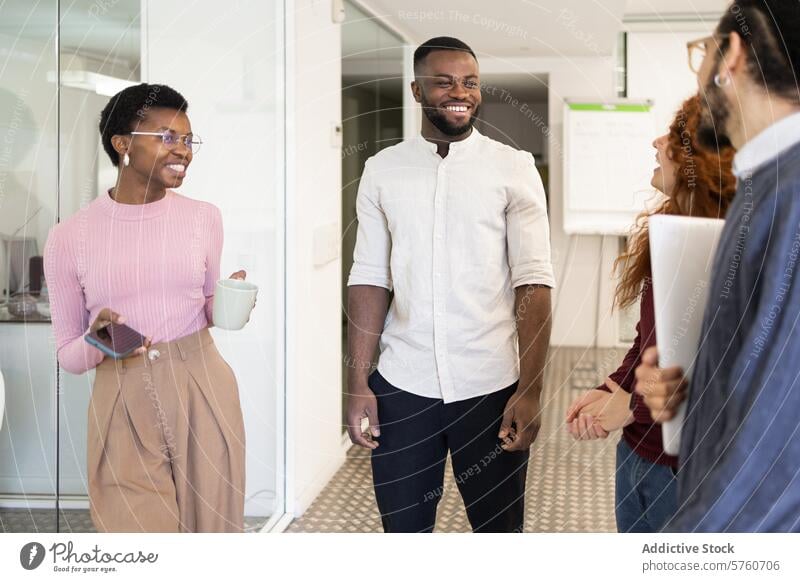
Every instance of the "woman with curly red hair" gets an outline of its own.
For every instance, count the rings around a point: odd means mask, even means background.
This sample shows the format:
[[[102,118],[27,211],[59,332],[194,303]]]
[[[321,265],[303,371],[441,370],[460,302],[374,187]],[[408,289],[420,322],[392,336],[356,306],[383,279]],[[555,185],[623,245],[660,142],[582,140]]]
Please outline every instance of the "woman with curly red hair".
[[[708,218],[723,218],[735,192],[735,179],[731,169],[734,150],[728,146],[712,151],[701,146],[696,138],[701,109],[699,96],[685,100],[666,134],[653,141],[658,164],[650,184],[666,196],[654,210],[643,213],[637,220],[628,248],[615,262],[615,270],[621,273],[615,297],[616,307],[623,308],[640,301],[640,315],[636,339],[618,369],[600,386],[578,397],[569,408],[566,419],[568,431],[578,440],[605,438],[613,431],[622,428],[622,437],[617,447],[616,462],[616,519],[619,532],[653,532],[661,530],[677,508],[676,481],[677,457],[664,453],[660,425],[654,423],[640,395],[633,393],[635,371],[644,350],[656,343],[654,306],[650,274],[651,269],[647,220],[655,213]]]

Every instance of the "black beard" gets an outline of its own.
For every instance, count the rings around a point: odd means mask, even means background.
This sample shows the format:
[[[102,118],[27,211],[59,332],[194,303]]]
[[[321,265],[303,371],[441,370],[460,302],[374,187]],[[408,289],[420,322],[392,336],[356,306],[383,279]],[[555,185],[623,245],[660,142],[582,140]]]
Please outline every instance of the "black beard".
[[[707,149],[714,151],[727,147],[732,147],[731,141],[725,130],[730,114],[724,97],[720,88],[711,79],[707,83],[704,91],[705,95],[701,95],[704,99],[701,109],[700,119],[697,129],[697,139],[699,144]]]
[[[478,116],[480,107],[476,106],[469,118],[463,125],[455,125],[450,123],[440,109],[428,102],[423,93],[421,100],[423,111],[428,120],[440,131],[445,135],[452,137],[460,136],[470,131],[474,124]]]

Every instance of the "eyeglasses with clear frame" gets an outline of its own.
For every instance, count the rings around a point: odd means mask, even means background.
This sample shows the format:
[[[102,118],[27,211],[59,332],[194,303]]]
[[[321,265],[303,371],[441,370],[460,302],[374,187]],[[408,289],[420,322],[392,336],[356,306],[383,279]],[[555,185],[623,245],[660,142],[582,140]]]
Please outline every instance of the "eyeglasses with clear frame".
[[[697,40],[687,42],[687,52],[689,68],[693,73],[698,74],[708,50],[708,44],[715,40],[715,36],[711,35]]]
[[[175,132],[171,131],[157,132],[149,132],[131,131],[128,135],[147,135],[160,137],[163,144],[166,148],[171,149],[175,148],[178,143],[182,143],[194,154],[196,154],[203,142],[199,136],[192,134],[179,135]]]

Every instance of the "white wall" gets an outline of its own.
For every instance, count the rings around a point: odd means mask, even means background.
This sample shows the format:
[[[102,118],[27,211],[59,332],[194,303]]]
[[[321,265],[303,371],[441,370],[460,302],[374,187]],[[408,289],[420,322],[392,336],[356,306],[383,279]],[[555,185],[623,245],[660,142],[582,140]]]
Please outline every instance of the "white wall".
[[[549,82],[548,103],[550,136],[549,140],[550,214],[552,253],[557,284],[554,294],[554,318],[551,343],[555,345],[576,346],[593,346],[599,293],[598,345],[611,346],[616,344],[616,320],[611,317],[613,286],[610,276],[612,263],[618,252],[618,238],[606,237],[601,258],[601,236],[568,236],[563,229],[563,205],[562,108],[564,99],[570,97],[583,97],[597,99],[614,97],[614,60],[609,57],[565,58],[481,59],[481,71],[485,74],[513,74],[548,75]],[[531,84],[539,84],[532,77]],[[598,282],[598,266],[601,274]]]
[[[619,252],[621,240],[617,237],[606,237],[601,251],[601,236],[568,236],[563,230],[563,163],[561,146],[563,137],[562,108],[564,97],[576,97],[600,99],[614,97],[614,59],[604,57],[584,58],[542,58],[481,60],[482,73],[524,73],[549,75],[549,124],[550,216],[553,257],[558,288],[555,292],[552,345],[588,346],[594,343],[595,316],[598,318],[598,346],[613,346],[617,344],[619,333],[619,314],[611,311],[616,282],[612,277],[612,264]],[[710,33],[714,23],[690,22],[628,24],[628,97],[633,99],[650,98],[655,102],[654,138],[666,132],[676,109],[684,99],[696,91],[696,80],[687,67],[686,42]]]
[[[677,109],[685,99],[698,91],[696,75],[689,70],[686,46],[687,42],[711,34],[715,25],[709,24],[707,28],[688,30],[678,29],[651,31],[632,31],[628,33],[627,51],[628,81],[628,95],[633,98],[649,98],[654,100],[653,112],[655,120],[654,137],[665,133]]]
[[[287,322],[289,334],[287,341],[287,376],[289,396],[289,510],[295,515],[301,515],[344,461],[341,420],[341,266],[339,257],[341,225],[341,145],[333,140],[333,128],[341,122],[341,26],[332,22],[332,0],[296,0],[290,13],[288,46],[290,75],[287,99],[289,106],[289,182],[287,206]]]

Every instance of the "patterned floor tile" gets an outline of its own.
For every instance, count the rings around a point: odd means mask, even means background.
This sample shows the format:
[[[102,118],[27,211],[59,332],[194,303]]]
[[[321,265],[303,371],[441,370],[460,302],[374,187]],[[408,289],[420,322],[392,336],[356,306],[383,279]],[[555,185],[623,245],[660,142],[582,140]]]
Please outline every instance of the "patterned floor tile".
[[[533,448],[528,473],[526,501],[526,532],[616,532],[614,514],[614,476],[616,435],[604,441],[576,442],[565,431],[563,421],[569,404],[584,389],[598,385],[622,360],[624,351],[611,349],[560,348],[551,350],[542,402],[545,414],[539,436]],[[288,528],[288,532],[378,532],[382,530],[373,492],[368,451],[354,447],[349,452],[345,463],[303,516],[293,522]],[[448,463],[444,493],[439,505],[436,528],[438,532],[470,532],[463,503],[458,493],[452,471]]]

